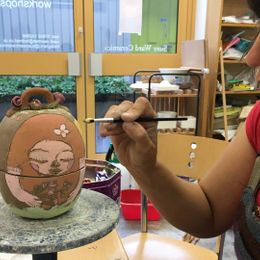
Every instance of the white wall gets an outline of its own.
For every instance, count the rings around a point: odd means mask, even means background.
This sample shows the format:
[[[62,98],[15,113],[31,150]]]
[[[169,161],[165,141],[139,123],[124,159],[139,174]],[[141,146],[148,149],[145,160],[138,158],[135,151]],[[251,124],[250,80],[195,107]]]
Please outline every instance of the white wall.
[[[195,40],[204,39],[205,37],[206,22],[207,4],[208,0],[197,0],[196,16],[195,25],[195,37],[194,35]]]

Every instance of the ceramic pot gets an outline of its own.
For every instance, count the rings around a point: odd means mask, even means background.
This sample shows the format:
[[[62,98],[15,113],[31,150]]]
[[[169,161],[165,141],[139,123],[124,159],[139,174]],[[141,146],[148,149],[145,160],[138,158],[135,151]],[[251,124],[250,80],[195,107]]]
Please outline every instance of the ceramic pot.
[[[51,218],[64,213],[72,208],[80,192],[84,177],[85,169],[85,152],[83,139],[77,122],[67,109],[60,104],[64,99],[62,95],[58,93],[53,94],[44,88],[33,88],[25,91],[20,97],[15,97],[12,101],[12,106],[7,113],[0,124],[0,183],[1,193],[5,201],[13,212],[18,215],[23,217],[39,219]],[[44,99],[44,104],[38,99],[31,99],[34,97]]]

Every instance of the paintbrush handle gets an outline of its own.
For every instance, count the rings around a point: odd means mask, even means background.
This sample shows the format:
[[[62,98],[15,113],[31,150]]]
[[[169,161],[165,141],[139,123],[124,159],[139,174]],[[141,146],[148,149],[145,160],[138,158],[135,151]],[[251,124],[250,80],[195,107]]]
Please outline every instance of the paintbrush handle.
[[[166,121],[184,121],[188,119],[187,117],[141,117],[133,121],[138,122],[149,122]],[[86,123],[92,123],[96,122],[105,123],[121,123],[125,122],[120,118],[119,119],[113,118],[88,118],[83,121]]]
[[[141,117],[137,119],[136,118],[135,122],[149,122],[166,121],[184,121],[188,119],[187,117],[153,117],[155,118],[147,117]],[[118,119],[114,119],[112,123],[120,123],[125,122],[120,118]]]

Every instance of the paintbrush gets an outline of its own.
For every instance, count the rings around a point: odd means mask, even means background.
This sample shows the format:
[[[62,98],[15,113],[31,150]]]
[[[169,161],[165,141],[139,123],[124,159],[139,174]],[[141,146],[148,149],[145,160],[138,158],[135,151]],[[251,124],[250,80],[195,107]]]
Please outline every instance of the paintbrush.
[[[188,119],[187,117],[140,117],[133,121],[138,122],[149,122],[166,121],[184,121]],[[119,118],[87,118],[83,121],[88,124],[89,123],[99,122],[102,123],[119,123],[126,122]]]

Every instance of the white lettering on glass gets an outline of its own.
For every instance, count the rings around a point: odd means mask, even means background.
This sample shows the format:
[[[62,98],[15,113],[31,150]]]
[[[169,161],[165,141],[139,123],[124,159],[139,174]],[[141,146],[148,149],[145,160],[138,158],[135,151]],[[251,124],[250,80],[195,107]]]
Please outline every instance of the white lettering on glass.
[[[25,0],[0,0],[0,8],[7,8],[11,9],[16,8],[30,8],[49,9],[52,7],[52,3],[51,1],[47,1]]]
[[[150,52],[157,53],[167,53],[167,47],[165,46],[161,47],[157,47],[150,44],[145,44],[141,46],[140,46],[136,44],[130,44],[127,46],[105,46],[104,48],[104,52],[110,53],[109,52],[113,53],[128,52],[147,53],[152,53]]]
[[[49,50],[54,49],[58,49],[61,47],[60,36],[58,35],[42,34],[36,35],[38,34],[22,34],[22,39],[16,39],[18,38],[12,39],[3,39],[3,43],[1,44],[0,42],[0,48],[28,48],[35,49],[44,48]]]

